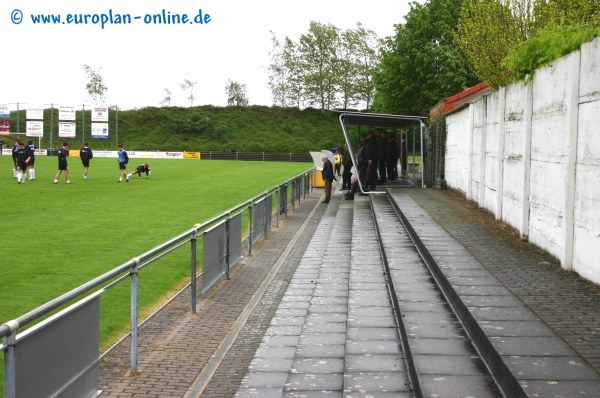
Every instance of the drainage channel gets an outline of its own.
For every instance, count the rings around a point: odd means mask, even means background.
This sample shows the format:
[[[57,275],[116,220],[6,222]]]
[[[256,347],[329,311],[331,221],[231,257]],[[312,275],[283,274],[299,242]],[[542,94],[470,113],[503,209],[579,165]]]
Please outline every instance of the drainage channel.
[[[395,208],[386,196],[371,197],[371,205],[392,303],[395,311],[403,348],[408,367],[410,380],[415,397],[505,397],[479,353],[456,313],[454,306],[428,266],[426,260],[408,231]],[[429,236],[435,237],[437,231],[427,231]],[[441,231],[438,239],[444,239]]]

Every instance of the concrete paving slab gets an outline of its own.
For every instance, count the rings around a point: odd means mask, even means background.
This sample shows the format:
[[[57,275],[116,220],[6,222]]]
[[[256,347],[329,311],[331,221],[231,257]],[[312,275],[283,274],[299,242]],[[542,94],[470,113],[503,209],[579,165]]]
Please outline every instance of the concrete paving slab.
[[[471,357],[462,355],[418,355],[413,358],[419,375],[426,375],[426,374],[438,376],[445,375],[453,375],[457,376],[470,375],[478,376],[488,373],[483,362],[479,357],[475,356]]]
[[[502,355],[515,356],[573,356],[573,349],[567,345],[563,340],[557,337],[524,337],[519,336],[515,337],[494,337],[489,339],[497,351]]]
[[[468,307],[468,309],[475,318],[479,321],[538,321],[539,317],[531,312],[530,310],[523,305],[519,306],[507,308],[508,307]]]
[[[399,354],[401,353],[398,341],[382,340],[348,340],[346,343],[346,354]]]
[[[234,396],[242,398],[250,397],[257,398],[280,398],[283,392],[283,388],[242,388],[237,391]]]
[[[398,332],[396,327],[348,327],[347,330],[347,340],[385,340],[398,341]]]
[[[578,357],[569,356],[549,357],[541,357],[537,356],[533,357],[521,356],[505,356],[503,357],[512,373],[518,374],[520,380],[530,379],[535,380],[550,380],[593,381],[600,382],[600,375],[596,372]]]
[[[304,333],[299,338],[298,345],[314,345],[321,344],[325,345],[336,344],[344,344],[346,339],[345,333]]]
[[[399,372],[355,372],[347,374],[344,378],[344,391],[354,392],[355,391],[362,391],[374,393],[383,392],[393,392],[391,391],[405,392],[410,391],[407,380],[402,377],[399,377]]]
[[[424,338],[410,339],[411,352],[415,355],[459,355],[466,356],[477,355],[477,354],[469,339],[464,338],[460,339],[446,339]]]
[[[447,375],[443,376],[431,375],[424,375],[420,378],[421,388],[425,397],[435,397],[460,398],[468,397],[487,398],[499,398],[504,396],[500,392],[491,378],[483,376],[453,376]]]
[[[343,358],[345,354],[345,341],[344,344],[315,344],[311,345],[307,344],[297,346],[295,350],[295,358],[315,358],[326,357]]]
[[[397,371],[397,372],[406,371],[405,362],[401,355],[347,355],[345,358],[345,372],[351,374],[358,372],[390,372]]]
[[[293,358],[256,358],[252,360],[252,361],[248,369],[254,372],[288,372],[292,364]]]
[[[501,337],[505,336],[552,337],[557,335],[542,322],[538,320],[538,321],[507,322],[501,321],[485,321],[479,322],[480,326],[488,337],[500,336]]]
[[[317,358],[298,358],[294,359],[291,368],[291,373],[333,373],[342,374],[344,371],[344,358],[328,357],[319,357]]]
[[[308,374],[300,373],[298,374],[289,374],[288,378],[285,384],[284,391],[291,391],[298,390],[309,391],[314,390],[318,391],[327,390],[334,391],[336,390],[341,391],[343,384],[343,374],[330,374],[324,373]]]

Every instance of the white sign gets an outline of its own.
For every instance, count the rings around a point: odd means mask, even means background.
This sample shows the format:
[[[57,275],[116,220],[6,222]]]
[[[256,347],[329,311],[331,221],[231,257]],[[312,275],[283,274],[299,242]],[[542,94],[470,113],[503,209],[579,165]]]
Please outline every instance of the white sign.
[[[105,105],[99,105],[101,106],[96,106],[92,107],[92,114],[91,118],[92,122],[108,122],[108,107]]]
[[[91,137],[97,139],[108,139],[108,123],[92,123],[91,127],[92,131],[91,133]]]
[[[10,112],[8,104],[0,104],[0,118],[9,119],[10,117]]]
[[[41,121],[27,121],[26,124],[26,136],[29,137],[43,137],[43,122]]]
[[[26,119],[31,120],[43,120],[43,107],[41,106],[34,105],[30,105],[27,107],[26,114]]]
[[[64,105],[60,105],[59,108],[59,120],[76,120],[76,118],[75,107],[73,106]]]
[[[76,136],[76,123],[74,122],[59,122],[59,126],[58,135],[59,137],[68,138],[75,138]]]
[[[105,158],[117,158],[118,156],[118,152],[116,151],[93,150],[92,150],[93,156],[96,158],[100,157]]]

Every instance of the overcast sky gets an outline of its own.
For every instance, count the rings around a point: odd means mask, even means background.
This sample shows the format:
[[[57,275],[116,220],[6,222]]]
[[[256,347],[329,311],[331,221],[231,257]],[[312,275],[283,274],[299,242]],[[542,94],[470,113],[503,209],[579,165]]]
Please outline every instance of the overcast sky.
[[[108,89],[106,102],[126,109],[148,106],[158,106],[165,87],[173,91],[173,105],[189,106],[189,101],[185,100],[179,85],[187,77],[197,81],[195,105],[211,104],[219,106],[226,105],[225,86],[228,79],[245,84],[251,104],[272,105],[266,68],[269,62],[270,30],[280,38],[287,36],[296,41],[302,33],[306,33],[311,20],[332,24],[341,29],[353,28],[360,21],[366,29],[372,29],[381,37],[394,35],[394,24],[402,23],[410,8],[407,1],[374,0],[366,1],[317,0],[289,1],[280,0],[232,1],[223,0],[191,1],[184,0],[156,1],[130,1],[2,0],[0,4],[0,36],[4,45],[1,75],[0,103],[60,104],[67,105],[92,104],[85,90],[87,80],[82,68],[85,63],[94,69],[102,68],[101,74]],[[202,24],[145,24],[144,17],[162,13],[164,8],[165,15],[186,14],[191,21],[202,10]],[[60,15],[60,24],[33,23],[31,14]],[[119,15],[131,15],[131,24],[116,24]],[[112,10],[113,24],[108,21],[102,30],[102,14],[109,18]],[[75,24],[82,17],[89,14],[88,23]],[[16,109],[16,104],[10,104],[11,109]]]

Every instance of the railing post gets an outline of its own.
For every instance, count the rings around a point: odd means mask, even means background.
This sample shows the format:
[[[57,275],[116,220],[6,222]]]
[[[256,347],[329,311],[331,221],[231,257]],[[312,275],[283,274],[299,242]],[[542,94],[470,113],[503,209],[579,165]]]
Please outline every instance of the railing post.
[[[5,324],[10,327],[11,334],[3,338],[3,344],[5,345],[4,354],[4,398],[16,398],[16,375],[15,358],[16,332],[19,327],[19,323],[15,320],[11,320]]]
[[[279,201],[280,203],[281,188],[279,187],[280,188],[276,190],[275,198],[276,202],[276,228],[280,227],[279,226],[279,218],[280,206]]]
[[[291,198],[292,210],[295,211],[295,206],[296,192],[296,181],[294,180],[292,180],[292,189]]]
[[[269,219],[270,213],[268,216],[267,211],[267,201],[266,199],[268,195],[265,195],[264,200],[263,198],[264,206],[264,237],[266,240],[268,231],[267,222]]]
[[[209,151],[209,160],[212,160],[212,151]]]
[[[196,310],[197,290],[196,286],[197,280],[196,276],[197,272],[197,232],[195,229],[191,238],[191,273],[190,277],[191,283],[191,313],[196,315]]]
[[[133,374],[137,373],[138,351],[138,271],[139,259],[134,257],[135,264],[131,269],[130,273],[131,291],[130,325],[131,337],[130,357],[131,359],[131,371]]]
[[[226,279],[229,280],[230,278],[230,213],[228,212],[226,217],[225,226],[226,237],[225,246],[225,261],[226,271],[225,269]]]
[[[290,162],[292,162],[292,153],[290,153]]]
[[[251,255],[252,247],[252,226],[253,210],[253,206],[251,201],[250,204],[248,208],[248,255]]]

